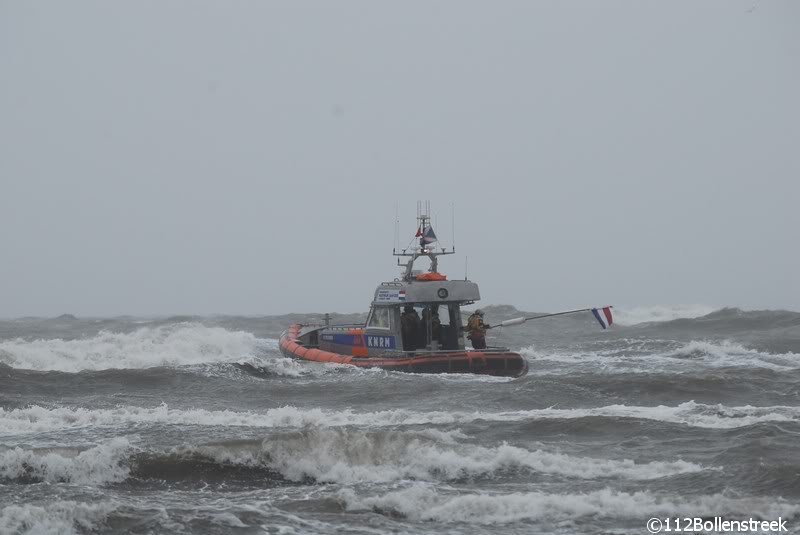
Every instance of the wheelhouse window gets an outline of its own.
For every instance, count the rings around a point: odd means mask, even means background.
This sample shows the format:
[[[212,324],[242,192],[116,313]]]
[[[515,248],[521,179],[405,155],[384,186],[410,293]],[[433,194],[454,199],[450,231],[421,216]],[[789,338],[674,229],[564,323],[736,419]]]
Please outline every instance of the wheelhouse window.
[[[371,328],[390,329],[390,311],[389,307],[373,307],[370,317],[367,323],[367,327]]]

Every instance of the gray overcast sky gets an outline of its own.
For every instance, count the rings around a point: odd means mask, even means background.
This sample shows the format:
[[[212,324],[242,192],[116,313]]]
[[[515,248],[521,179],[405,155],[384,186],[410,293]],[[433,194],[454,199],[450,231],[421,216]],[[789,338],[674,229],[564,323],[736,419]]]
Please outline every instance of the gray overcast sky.
[[[438,220],[437,233],[450,245],[450,203],[455,203],[457,256],[442,260],[442,272],[463,278],[465,255],[486,304],[508,303],[527,310],[555,310],[585,305],[698,303],[800,310],[800,31],[800,2],[752,0],[659,2],[461,1],[411,2],[0,1],[0,316],[73,314],[266,313],[366,310],[377,282],[394,278],[394,209],[399,204],[403,245],[412,237],[417,199],[431,199]]]

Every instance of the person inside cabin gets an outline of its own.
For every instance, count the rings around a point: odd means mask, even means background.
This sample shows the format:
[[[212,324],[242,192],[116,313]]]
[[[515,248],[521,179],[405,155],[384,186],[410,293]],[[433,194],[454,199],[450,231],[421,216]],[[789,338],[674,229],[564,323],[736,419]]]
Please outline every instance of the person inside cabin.
[[[441,321],[438,312],[439,306],[434,304],[426,306],[423,308],[419,334],[418,337],[418,348],[427,347],[429,342],[434,341],[441,344]],[[428,326],[430,323],[430,331],[431,337],[428,341]]]
[[[413,306],[409,304],[404,306],[404,311],[401,315],[401,331],[404,350],[409,351],[415,350],[419,331],[420,331],[420,318]]]
[[[441,321],[439,315],[439,308],[436,304],[431,315],[431,327],[432,339],[440,343],[441,343]]]
[[[430,320],[430,310],[427,304],[422,310],[420,326],[419,331],[417,337],[417,347],[421,349],[426,348],[429,342],[428,336],[428,332]]]
[[[468,335],[466,336],[470,339],[474,349],[486,349],[486,342],[485,337],[487,328],[488,330],[491,326],[484,323],[483,319],[484,313],[481,309],[477,309],[468,319],[467,326]]]
[[[388,317],[388,310],[384,308],[381,308],[376,311],[376,326],[379,328],[389,328]]]

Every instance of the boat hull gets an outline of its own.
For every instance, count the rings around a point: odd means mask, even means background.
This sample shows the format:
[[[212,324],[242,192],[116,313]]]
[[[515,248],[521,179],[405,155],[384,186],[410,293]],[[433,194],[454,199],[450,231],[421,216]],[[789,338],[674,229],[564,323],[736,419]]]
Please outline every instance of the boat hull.
[[[353,365],[364,368],[374,368],[415,373],[468,373],[497,376],[520,377],[528,372],[528,363],[522,356],[514,352],[488,349],[477,351],[454,351],[425,353],[417,352],[388,357],[384,356],[375,356],[371,357],[348,355],[307,347],[297,341],[301,326],[293,325],[281,335],[279,342],[281,352],[287,357],[319,362],[328,362]]]

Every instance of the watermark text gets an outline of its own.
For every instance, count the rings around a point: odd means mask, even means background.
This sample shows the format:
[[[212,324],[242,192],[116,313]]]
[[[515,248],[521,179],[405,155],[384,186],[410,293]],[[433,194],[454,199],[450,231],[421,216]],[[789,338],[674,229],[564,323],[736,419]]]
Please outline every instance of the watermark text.
[[[653,534],[662,533],[732,532],[788,532],[785,519],[780,518],[770,521],[751,518],[744,520],[727,520],[721,517],[706,518],[694,517],[669,517],[661,518],[655,517],[648,520],[646,526],[648,531]]]

